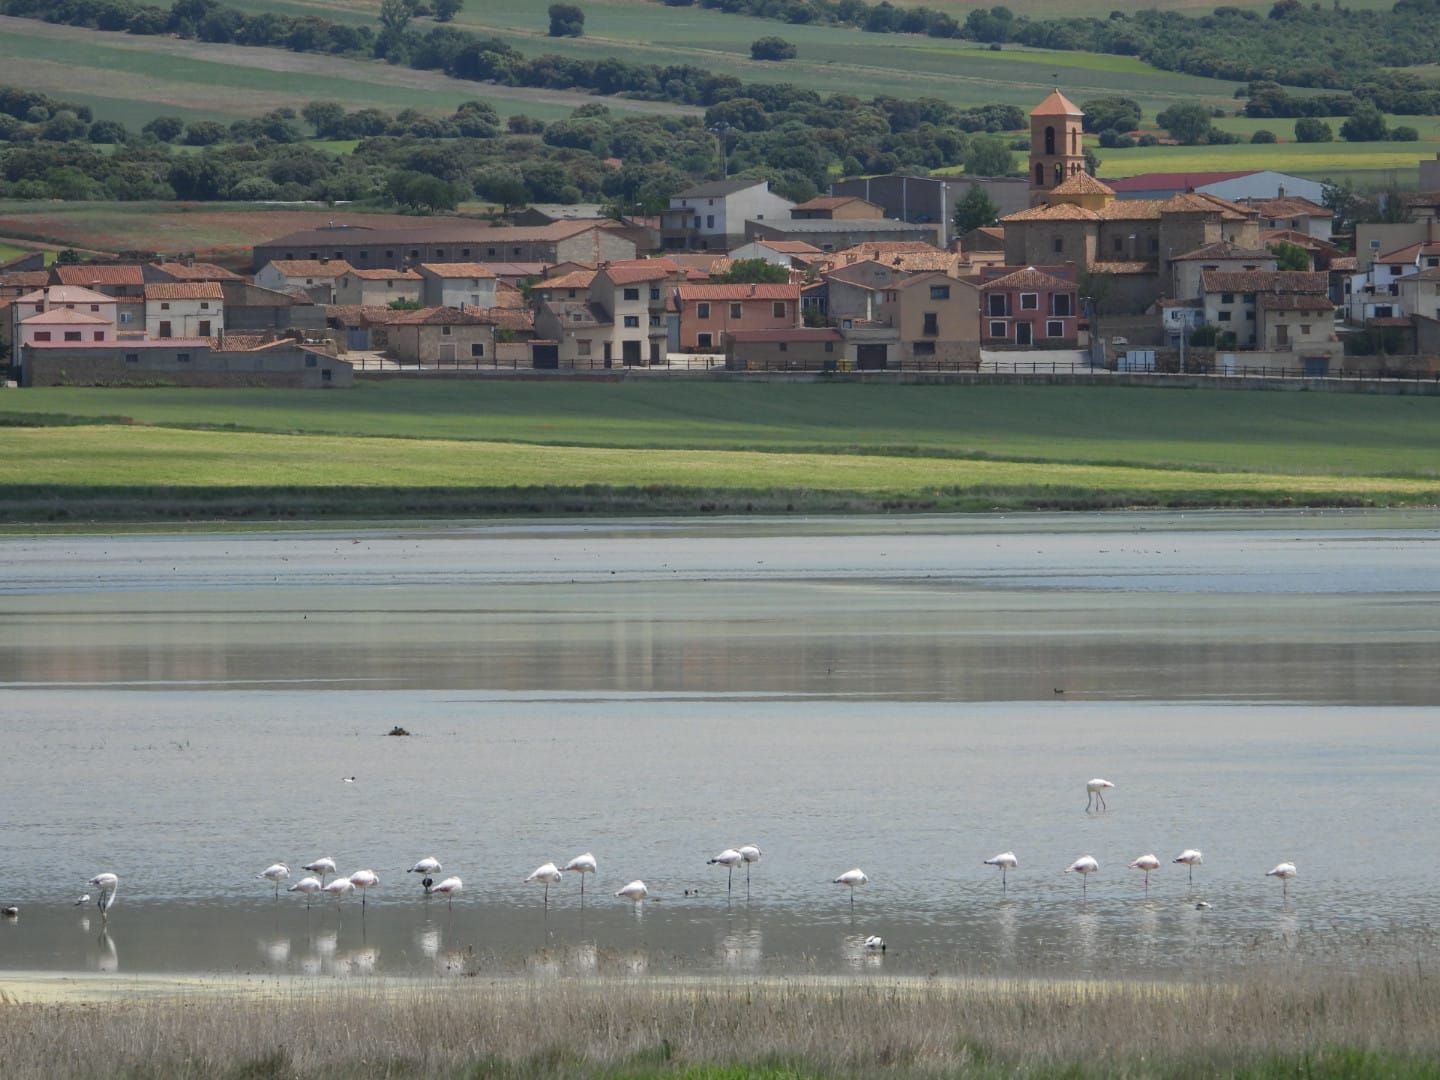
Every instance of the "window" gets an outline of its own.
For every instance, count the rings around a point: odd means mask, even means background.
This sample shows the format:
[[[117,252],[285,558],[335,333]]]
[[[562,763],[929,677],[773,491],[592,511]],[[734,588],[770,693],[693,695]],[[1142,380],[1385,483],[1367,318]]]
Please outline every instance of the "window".
[[[487,256],[495,256],[498,250],[492,247],[487,249]]]
[[[1021,310],[1038,310],[1039,306],[1038,301],[1038,293],[1021,293],[1019,299],[1019,306]]]
[[[368,251],[362,250],[359,253],[360,260],[364,261],[368,261],[369,256]]]
[[[1066,293],[1052,294],[1052,314],[1059,316],[1070,316],[1074,314],[1073,296]]]
[[[1203,265],[1201,270],[1208,271],[1218,271],[1218,265]],[[1248,266],[1244,268],[1248,270],[1253,270],[1254,266]]]
[[[99,312],[99,304],[90,304],[90,312]]]
[[[321,371],[322,382],[332,382],[332,371],[327,368]]]
[[[635,315],[627,315],[623,317],[623,326],[626,328],[639,328],[639,317]]]
[[[824,343],[824,353],[834,353],[834,342],[828,341]]]
[[[649,299],[652,301],[657,301],[661,299],[661,293],[659,288],[651,288],[649,291]]]
[[[693,228],[698,230],[701,226],[702,219],[699,215],[695,215],[693,219]]]
[[[445,253],[444,249],[436,249],[434,255],[437,260],[443,260],[445,257]]]
[[[1219,322],[1224,322],[1231,321],[1232,315],[1231,311],[1219,311],[1217,317]]]
[[[731,303],[729,306],[729,317],[736,320],[743,318],[743,309],[741,303]]]
[[[1159,241],[1158,237],[1151,237],[1149,240],[1149,250],[1152,255],[1158,254],[1159,250]]]
[[[68,341],[78,342],[82,340],[82,332],[78,331],[65,331],[63,336],[65,341],[70,342]]]
[[[188,352],[181,352],[176,354],[176,360],[180,363],[189,363],[191,360],[191,354]]]
[[[1232,304],[1235,302],[1233,293],[1227,292],[1223,292],[1221,295],[1221,304]]]
[[[939,332],[938,327],[938,317],[936,313],[928,312],[923,315],[923,326],[922,333],[927,336],[937,336]]]
[[[715,228],[715,219],[714,215],[706,215],[706,228]]]
[[[780,352],[784,352],[788,351],[788,343],[783,341],[778,343],[778,349]]]
[[[198,336],[207,337],[211,336],[211,320],[200,320],[198,326]]]
[[[653,314],[649,316],[649,326],[653,328],[658,328],[662,325],[660,316]]]
[[[935,343],[932,341],[917,341],[912,343],[912,354],[916,356],[933,356],[935,353]]]
[[[774,318],[782,319],[787,317],[787,303],[782,301],[772,303],[772,314]]]
[[[394,260],[394,250],[390,249],[385,251],[385,258],[388,260]]]
[[[709,333],[701,333],[697,335],[697,347],[704,349],[708,349],[713,347],[713,336]]]
[[[472,358],[483,358],[485,354],[485,348],[484,343],[476,342],[471,344],[470,350]]]
[[[441,328],[441,332],[442,336],[451,336],[452,332],[452,327],[448,325],[443,325]]]
[[[133,320],[133,313],[129,312],[123,312],[119,314],[119,323],[123,325],[130,324]]]
[[[409,252],[410,258],[414,259],[419,257],[419,253],[417,249],[413,249]]]
[[[1123,238],[1117,236],[1112,239],[1112,246],[1115,253],[1123,253]]]
[[[137,364],[139,363],[140,357],[138,353],[126,353],[124,359],[126,363]]]
[[[200,304],[200,310],[209,310],[209,305],[208,301],[202,301]]]
[[[1371,239],[1369,242],[1369,246],[1372,251],[1378,251],[1381,242],[1377,239]]]
[[[1302,334],[1309,334],[1311,331],[1311,324],[1301,324],[1299,328]]]
[[[37,331],[34,335],[34,341],[39,342],[49,342],[53,339],[50,331]]]
[[[702,302],[697,304],[696,311],[696,315],[698,319],[710,319],[710,304]]]
[[[1000,321],[991,321],[989,324],[989,336],[993,338],[1007,338],[1007,323]]]
[[[1059,236],[1055,236],[1052,240],[1052,250],[1056,253],[1062,253],[1064,250],[1064,243],[1063,238]]]
[[[988,295],[987,302],[987,314],[991,316],[1003,316],[1007,315],[1007,299],[1004,293],[995,292]]]
[[[102,330],[93,331],[93,341],[102,342],[105,340],[105,332]]]
[[[1046,336],[1050,338],[1062,338],[1064,335],[1064,323],[1059,320],[1048,320],[1046,323]]]
[[[333,257],[334,259],[338,260],[342,260],[344,257],[344,253],[341,251],[335,251]]]
[[[930,288],[930,299],[935,300],[948,300],[950,297],[950,287],[947,285],[932,285]]]
[[[638,288],[627,288],[623,290],[623,299],[627,301],[638,301],[640,298]]]
[[[158,336],[162,338],[168,338],[173,336],[172,331],[172,324],[168,321],[160,321],[158,327]]]
[[[590,356],[592,349],[592,342],[588,339],[580,339],[576,341],[578,355],[583,356]]]
[[[162,302],[160,306],[162,310],[170,310],[170,304],[167,302]]]

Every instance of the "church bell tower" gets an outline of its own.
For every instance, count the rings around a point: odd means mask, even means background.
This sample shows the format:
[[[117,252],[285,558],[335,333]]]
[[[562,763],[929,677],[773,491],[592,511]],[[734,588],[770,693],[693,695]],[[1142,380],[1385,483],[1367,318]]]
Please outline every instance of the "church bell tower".
[[[1083,111],[1056,89],[1030,112],[1031,144],[1029,163],[1030,192],[1032,205],[1045,201],[1047,192],[1085,169],[1082,129]]]

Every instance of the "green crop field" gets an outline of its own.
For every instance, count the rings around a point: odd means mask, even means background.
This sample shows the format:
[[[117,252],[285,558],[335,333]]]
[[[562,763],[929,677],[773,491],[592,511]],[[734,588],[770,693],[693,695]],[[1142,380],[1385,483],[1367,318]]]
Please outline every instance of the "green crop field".
[[[664,491],[667,509],[689,509],[720,499],[821,508],[876,509],[878,505],[972,510],[999,506],[1432,504],[1440,498],[1440,398],[1165,390],[1112,387],[927,387],[705,383],[363,383],[351,391],[324,394],[258,390],[100,389],[50,388],[14,392],[0,399],[0,490],[18,506],[85,506],[92,496],[177,499],[176,487],[203,500],[242,490],[299,499],[338,488],[383,491],[385,500],[405,502],[404,492],[484,493],[492,500],[525,488],[529,507],[614,508],[615,493]]]

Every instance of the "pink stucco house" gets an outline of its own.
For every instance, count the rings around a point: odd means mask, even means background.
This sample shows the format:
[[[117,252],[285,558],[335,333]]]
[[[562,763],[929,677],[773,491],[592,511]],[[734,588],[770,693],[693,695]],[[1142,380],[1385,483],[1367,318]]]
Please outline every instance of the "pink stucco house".
[[[742,331],[794,328],[801,326],[800,303],[800,286],[796,284],[687,284],[676,287],[672,295],[673,306],[678,316],[678,345],[681,350],[717,352],[723,349],[722,335]]]

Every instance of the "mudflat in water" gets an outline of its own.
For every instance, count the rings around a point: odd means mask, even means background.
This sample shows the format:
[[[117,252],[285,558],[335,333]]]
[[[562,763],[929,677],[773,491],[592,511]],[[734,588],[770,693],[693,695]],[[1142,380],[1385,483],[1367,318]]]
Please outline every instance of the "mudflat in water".
[[[1221,514],[480,526],[313,532],[0,539],[0,902],[21,905],[21,919],[0,926],[0,971],[583,974],[670,973],[1166,974],[1278,961],[1348,965],[1432,957],[1429,906],[1440,877],[1423,855],[1436,841],[1440,514]],[[298,866],[323,853],[382,876],[367,900],[306,904],[252,876],[277,858]],[[591,849],[601,862],[582,909],[574,879],[552,889],[548,913],[527,872]],[[431,853],[467,883],[451,910],[403,871]],[[759,843],[750,895],[704,861],[724,846]],[[71,904],[100,869],[122,876],[111,918]],[[1084,782],[1097,774],[1115,781],[1108,813],[1086,813]],[[1008,848],[1021,859],[1006,891],[981,859]],[[858,864],[873,879],[854,901],[829,879]],[[1147,896],[1129,860],[1152,850],[1163,860]],[[1187,846],[1206,852],[1193,886],[1169,859]],[[1287,898],[1264,871],[1285,858],[1301,867]],[[639,911],[611,894],[638,876],[653,896]],[[1086,889],[1062,868],[1083,853],[1102,862]],[[862,948],[867,933],[886,937],[883,958]]]

